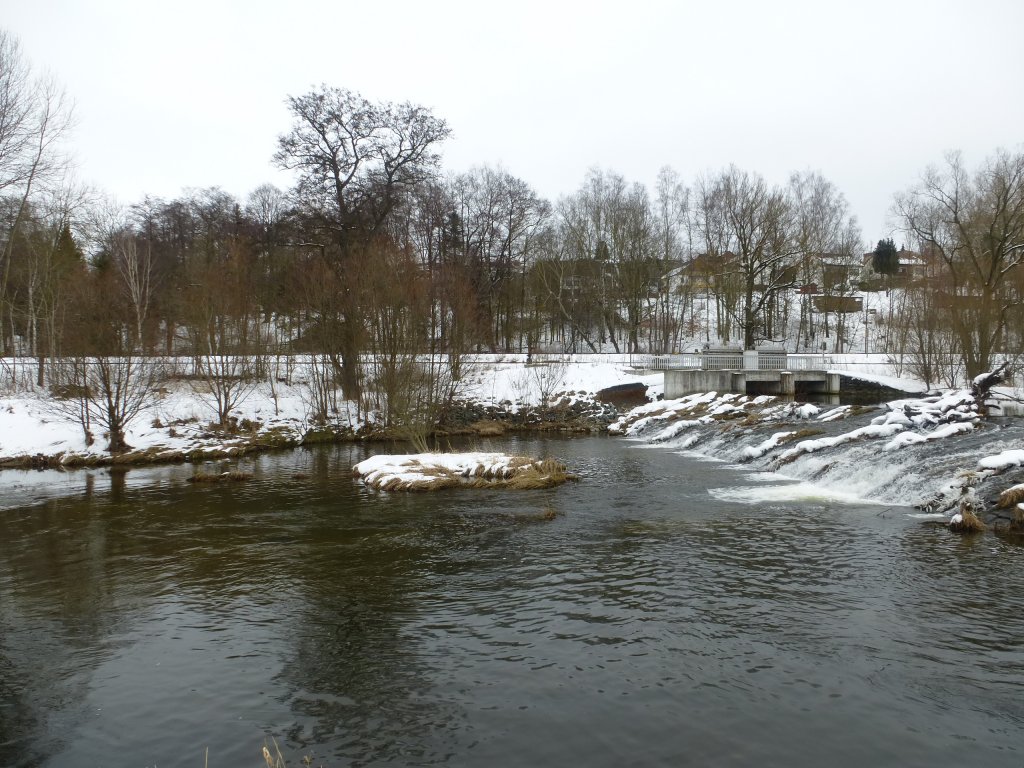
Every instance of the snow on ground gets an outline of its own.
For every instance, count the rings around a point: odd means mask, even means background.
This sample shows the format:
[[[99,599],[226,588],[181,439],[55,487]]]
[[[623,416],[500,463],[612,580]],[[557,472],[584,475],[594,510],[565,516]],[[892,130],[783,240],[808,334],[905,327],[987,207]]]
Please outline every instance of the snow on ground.
[[[883,451],[893,451],[910,445],[940,440],[954,435],[969,432],[974,429],[974,424],[969,422],[963,422],[944,425],[932,431],[924,433],[904,432],[899,434],[883,446]]]
[[[527,364],[525,355],[475,355],[466,361],[463,381],[457,396],[486,403],[531,406],[546,401],[583,399],[604,388],[638,381],[648,386],[648,397],[657,397],[663,389],[661,373],[641,376],[629,367],[629,355],[573,356],[549,356]],[[92,424],[94,443],[87,447],[84,431],[71,409],[73,401],[56,402],[44,389],[0,395],[0,461],[39,456],[86,460],[107,457],[107,440],[98,424]],[[170,456],[198,451],[241,450],[247,438],[227,438],[210,432],[210,422],[215,418],[211,395],[203,395],[190,382],[169,381],[161,395],[125,429],[126,442],[136,451],[149,451]],[[310,429],[308,388],[300,381],[293,384],[263,384],[250,393],[230,414],[240,422],[249,421],[263,433],[273,432],[285,440],[298,441]],[[335,417],[341,425],[356,429],[373,416],[358,412],[354,403],[348,403],[348,410]]]
[[[897,376],[888,355],[880,354],[828,354],[833,366],[829,371],[852,378],[908,392],[923,392],[927,390],[924,383],[907,375]]]
[[[0,398],[0,460],[28,456],[105,457],[107,444],[100,425],[92,423],[94,442],[89,447],[82,426],[68,409],[71,401],[57,401],[38,391],[31,393]],[[198,395],[188,384],[180,384],[156,399],[133,420],[125,431],[126,442],[136,451],[154,451],[170,454],[186,454],[192,451],[224,448],[228,452],[243,445],[245,441],[242,437],[226,439],[208,432],[214,413],[208,396]],[[244,420],[259,424],[262,431],[276,430],[283,436],[299,439],[307,428],[304,387],[276,384],[272,391],[268,384],[257,388],[231,412],[240,422]]]
[[[550,399],[559,395],[571,396],[586,393],[591,394],[608,387],[640,381],[648,387],[647,396],[654,399],[663,393],[663,373],[640,375],[630,367],[629,355],[562,355],[541,363],[528,364],[524,354],[476,355],[467,365],[459,395],[493,405],[504,403],[536,405],[546,396]]]
[[[663,391],[662,373],[640,375],[630,367],[629,355],[549,355],[528,360],[525,355],[503,355],[473,355],[466,360],[459,398],[509,407],[587,398],[599,390],[616,385],[639,382],[646,384],[648,397],[657,398]],[[849,410],[845,405],[822,412],[817,406],[776,401],[772,398],[711,393],[688,396],[675,401],[656,401],[634,410],[611,427],[611,433],[625,434],[667,440],[696,425],[755,409],[763,421],[781,421],[816,418],[822,421],[844,418]],[[107,441],[94,423],[94,444],[86,447],[83,429],[42,390],[0,396],[0,461],[32,456],[105,457]],[[126,440],[135,450],[179,455],[201,450],[241,450],[246,438],[226,438],[209,431],[214,415],[210,396],[199,393],[187,382],[170,382],[161,396],[127,427]],[[968,425],[932,430],[938,424],[971,423],[977,417],[964,390],[941,395],[897,401],[862,434],[845,436],[849,439],[870,436],[892,438],[899,432],[915,433],[892,440],[884,446],[890,451],[921,440],[936,440],[968,430]],[[284,439],[298,441],[310,429],[307,387],[301,381],[290,384],[260,385],[231,412],[239,422],[249,421],[263,433],[274,432]],[[923,388],[920,383],[893,377],[882,356],[871,356],[871,365],[858,368],[855,374],[904,389]],[[368,417],[351,408],[337,417],[339,423],[357,429]],[[792,445],[790,451],[809,452],[825,446],[812,443]],[[841,356],[833,356],[847,374],[852,365]],[[777,442],[772,446],[756,446],[750,450],[770,452],[782,444]]]

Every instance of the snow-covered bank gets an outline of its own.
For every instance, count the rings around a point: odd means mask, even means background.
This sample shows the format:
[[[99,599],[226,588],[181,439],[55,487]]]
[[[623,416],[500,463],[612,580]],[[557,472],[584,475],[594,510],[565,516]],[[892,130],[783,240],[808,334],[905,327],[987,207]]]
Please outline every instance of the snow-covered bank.
[[[0,395],[0,466],[69,466],[114,463],[153,463],[232,456],[255,450],[296,445],[306,442],[373,436],[380,419],[371,404],[344,403],[326,425],[310,418],[310,390],[300,376],[290,383],[268,382],[256,387],[231,411],[231,429],[214,428],[215,410],[210,396],[190,381],[167,381],[158,394],[124,430],[130,451],[113,457],[107,450],[107,440],[98,432],[91,444],[68,402],[56,399],[48,390],[40,389]],[[556,359],[538,364],[522,355],[480,355],[467,362],[457,397],[462,418],[508,418],[525,427],[540,428],[558,426],[557,417],[576,418],[579,424],[587,417],[615,413],[595,402],[595,393],[606,388],[634,382],[645,384],[651,397],[661,392],[661,375],[638,376],[628,365],[628,356],[606,356],[599,360]]]
[[[0,398],[0,464],[11,466],[44,466],[104,464],[115,460],[130,463],[173,461],[204,457],[229,456],[260,448],[298,444],[308,431],[302,388],[277,384],[274,388],[260,386],[232,412],[233,430],[217,432],[210,427],[212,412],[202,397],[185,385],[165,388],[125,429],[125,438],[132,450],[113,458],[106,449],[107,440],[100,434],[89,445],[83,427],[68,413],[64,404],[47,393],[38,392]]]
[[[780,401],[774,398],[708,393],[669,402],[655,400],[662,388],[662,374],[641,375],[630,367],[628,357],[526,359],[523,355],[479,356],[468,362],[446,430],[484,435],[486,429],[599,429],[614,418],[615,408],[597,399],[595,392],[632,383],[654,400],[614,422],[610,432],[692,450],[875,501],[948,509],[956,506],[965,482],[985,484],[999,472],[1024,482],[1024,427],[1004,428],[982,416],[967,392],[959,391],[896,400],[883,407],[823,406]],[[155,400],[124,430],[130,452],[112,457],[101,433],[88,445],[84,430],[48,392],[37,390],[0,397],[0,466],[66,466],[115,463],[157,463],[237,456],[247,452],[325,440],[372,438],[381,434],[371,398],[362,404],[346,403],[325,425],[310,418],[309,386],[298,376],[291,381],[261,384],[231,411],[231,430],[216,429],[210,397],[189,381],[169,380]],[[864,376],[909,389],[915,385],[874,372]]]

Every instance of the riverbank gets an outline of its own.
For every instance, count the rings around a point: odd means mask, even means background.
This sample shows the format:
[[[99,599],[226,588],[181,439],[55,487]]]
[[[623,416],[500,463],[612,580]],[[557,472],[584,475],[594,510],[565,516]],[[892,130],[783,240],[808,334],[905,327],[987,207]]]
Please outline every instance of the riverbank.
[[[1022,511],[998,504],[1005,489],[1024,482],[1023,458],[1014,453],[1024,442],[1008,442],[993,434],[994,451],[982,445],[966,448],[953,466],[950,457],[923,457],[930,463],[943,465],[924,480],[918,468],[905,468],[902,487],[890,476],[895,452],[910,453],[925,444],[961,448],[964,436],[994,432],[962,391],[914,398],[895,388],[922,389],[919,383],[883,375],[843,376],[845,388],[897,398],[884,405],[827,407],[782,402],[770,397],[696,395],[669,402],[661,402],[662,374],[640,375],[622,359],[581,362],[529,363],[521,356],[487,358],[468,367],[460,388],[435,437],[440,445],[454,436],[487,439],[507,433],[561,432],[580,433],[612,432],[691,449],[699,439],[702,451],[719,459],[758,463],[770,472],[797,472],[810,481],[836,484],[834,466],[850,460],[839,455],[846,447],[884,440],[879,447],[856,460],[878,468],[850,487],[863,497],[916,505],[926,510],[950,514],[967,491],[991,527],[1013,527]],[[102,434],[94,434],[92,444],[64,402],[41,389],[0,398],[0,468],[57,468],[146,465],[231,459],[273,449],[347,441],[384,441],[407,446],[402,433],[386,428],[379,414],[368,404],[347,403],[325,424],[310,419],[309,388],[300,380],[269,383],[253,388],[233,410],[227,426],[215,425],[212,396],[186,381],[170,381],[124,432],[130,450],[112,455]],[[1007,482],[988,480],[1005,474]]]
[[[0,468],[57,468],[142,465],[232,458],[267,450],[338,441],[403,441],[402,432],[388,429],[371,403],[344,402],[326,423],[312,418],[308,385],[299,377],[289,383],[267,382],[252,388],[232,410],[228,425],[214,424],[215,398],[194,382],[171,380],[124,430],[129,450],[112,454],[107,449],[107,438],[92,424],[91,444],[71,402],[61,399],[41,388],[0,397]],[[637,396],[653,398],[661,394],[661,374],[637,375],[623,358],[581,362],[526,363],[525,356],[494,356],[466,366],[465,374],[437,435],[441,439],[459,435],[489,437],[509,431],[553,431],[579,433],[602,431],[620,414],[620,408],[637,403]],[[602,390],[617,387],[627,389],[602,395]]]

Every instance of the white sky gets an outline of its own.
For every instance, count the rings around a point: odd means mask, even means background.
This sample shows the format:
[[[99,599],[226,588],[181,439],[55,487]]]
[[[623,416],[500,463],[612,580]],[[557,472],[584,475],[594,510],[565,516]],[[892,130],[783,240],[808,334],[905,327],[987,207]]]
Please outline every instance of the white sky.
[[[283,99],[321,83],[357,90],[370,99],[420,102],[448,121],[455,135],[444,147],[445,167],[459,172],[477,164],[501,164],[553,201],[579,187],[588,168],[599,165],[652,186],[659,167],[670,164],[690,183],[696,175],[733,163],[781,183],[795,170],[819,170],[845,193],[864,228],[866,244],[888,235],[887,215],[894,193],[911,185],[927,165],[941,162],[945,151],[960,148],[974,165],[998,147],[1017,148],[1024,139],[1023,59],[1024,3],[1018,0],[840,2],[772,0],[681,2],[527,1],[505,2],[299,0],[245,1],[0,0],[0,25],[20,38],[28,59],[56,75],[77,103],[74,148],[82,178],[130,203],[147,194],[173,198],[186,187],[219,186],[241,198],[263,181],[287,187],[290,179],[270,166],[276,138],[291,123]]]

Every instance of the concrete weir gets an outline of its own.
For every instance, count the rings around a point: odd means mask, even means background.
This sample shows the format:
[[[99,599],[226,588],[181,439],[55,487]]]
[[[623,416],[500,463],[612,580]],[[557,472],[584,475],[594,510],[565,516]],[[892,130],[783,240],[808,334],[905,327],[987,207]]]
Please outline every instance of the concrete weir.
[[[639,361],[639,367],[664,371],[665,397],[671,399],[695,393],[713,391],[746,394],[765,394],[792,396],[798,392],[837,396],[840,391],[840,374],[828,371],[831,361],[822,355],[791,355],[782,350],[708,349],[690,354],[662,355],[650,355]]]
[[[708,370],[664,370],[665,399],[672,399],[695,393],[712,391],[751,394],[795,395],[797,391],[827,394],[840,394],[840,374],[822,371]]]

